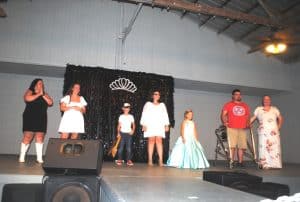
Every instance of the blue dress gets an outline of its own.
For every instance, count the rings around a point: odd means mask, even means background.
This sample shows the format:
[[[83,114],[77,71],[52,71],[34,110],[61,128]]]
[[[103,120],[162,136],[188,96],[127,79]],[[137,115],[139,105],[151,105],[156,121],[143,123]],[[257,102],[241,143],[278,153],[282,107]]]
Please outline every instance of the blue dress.
[[[185,124],[183,134],[185,139],[185,143],[183,143],[181,135],[175,144],[175,145],[167,162],[167,165],[170,166],[180,168],[190,168],[194,169],[203,168],[208,168],[209,164],[204,154],[203,149],[200,143],[195,139],[194,134],[195,125],[193,121],[188,120],[183,123]]]

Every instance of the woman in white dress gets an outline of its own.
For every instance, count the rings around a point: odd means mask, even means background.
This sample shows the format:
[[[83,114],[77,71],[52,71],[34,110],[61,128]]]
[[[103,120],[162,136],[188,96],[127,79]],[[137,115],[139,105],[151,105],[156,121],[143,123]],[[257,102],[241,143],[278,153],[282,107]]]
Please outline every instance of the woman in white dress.
[[[83,133],[85,132],[84,127],[84,119],[83,115],[86,111],[86,107],[87,103],[84,98],[80,95],[80,84],[76,83],[75,83],[67,93],[67,95],[63,97],[60,101],[60,110],[64,113],[61,120],[59,127],[59,133],[61,133],[61,138],[64,139],[68,139],[70,134],[71,134],[71,139],[78,139],[78,133]]]
[[[145,104],[143,109],[141,118],[140,123],[142,125],[142,129],[144,132],[144,137],[149,139],[148,140],[148,165],[153,165],[153,163],[152,158],[154,149],[154,145],[156,145],[156,147],[159,159],[159,166],[163,166],[163,149],[162,138],[165,138],[165,132],[169,132],[169,119],[167,111],[165,104],[160,102],[160,92],[158,91],[154,91],[152,95],[152,102],[148,102]]]
[[[256,108],[254,112],[254,116],[250,119],[252,124],[256,119],[259,123],[258,130],[258,137],[259,163],[260,167],[264,169],[277,168],[282,168],[281,152],[280,135],[280,129],[283,123],[283,119],[278,108],[271,105],[271,100],[270,96],[264,96],[262,101],[263,105]]]

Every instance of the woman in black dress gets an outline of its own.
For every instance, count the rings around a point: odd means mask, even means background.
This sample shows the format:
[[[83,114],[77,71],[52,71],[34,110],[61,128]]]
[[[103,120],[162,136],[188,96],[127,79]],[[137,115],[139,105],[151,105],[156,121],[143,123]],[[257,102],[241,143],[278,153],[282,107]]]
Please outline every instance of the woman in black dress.
[[[43,153],[43,146],[44,138],[47,128],[47,108],[53,104],[53,100],[44,90],[44,85],[42,79],[37,78],[33,80],[30,86],[26,91],[24,95],[24,100],[26,104],[25,109],[23,113],[23,138],[20,151],[19,162],[25,162],[25,156],[31,142],[35,135],[35,140],[37,160],[38,163],[43,163],[42,155]]]

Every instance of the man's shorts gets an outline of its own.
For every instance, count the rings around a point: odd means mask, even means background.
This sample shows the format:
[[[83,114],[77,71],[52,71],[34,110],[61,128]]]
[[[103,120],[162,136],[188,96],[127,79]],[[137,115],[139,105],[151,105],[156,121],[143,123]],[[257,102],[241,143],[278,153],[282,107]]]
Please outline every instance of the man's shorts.
[[[246,129],[242,129],[230,128],[227,127],[227,136],[228,140],[229,148],[234,148],[238,147],[240,149],[247,149],[247,136]]]

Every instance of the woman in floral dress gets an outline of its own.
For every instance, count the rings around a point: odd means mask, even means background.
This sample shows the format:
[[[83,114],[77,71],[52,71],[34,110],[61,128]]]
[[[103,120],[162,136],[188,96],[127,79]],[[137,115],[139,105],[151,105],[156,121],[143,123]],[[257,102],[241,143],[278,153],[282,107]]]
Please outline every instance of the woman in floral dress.
[[[252,124],[256,119],[259,123],[258,130],[258,139],[259,163],[260,167],[264,169],[277,168],[282,168],[281,150],[280,137],[280,131],[283,121],[280,111],[276,107],[271,105],[271,100],[270,96],[265,95],[262,101],[263,106],[257,107],[254,112],[254,116],[250,119]]]

